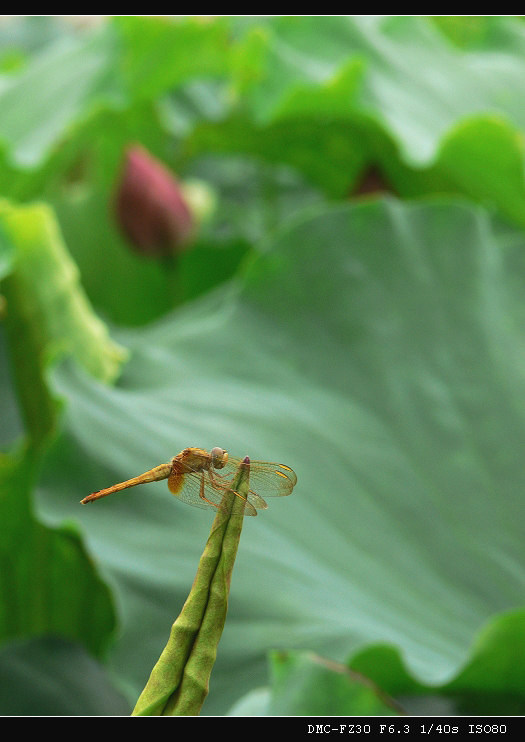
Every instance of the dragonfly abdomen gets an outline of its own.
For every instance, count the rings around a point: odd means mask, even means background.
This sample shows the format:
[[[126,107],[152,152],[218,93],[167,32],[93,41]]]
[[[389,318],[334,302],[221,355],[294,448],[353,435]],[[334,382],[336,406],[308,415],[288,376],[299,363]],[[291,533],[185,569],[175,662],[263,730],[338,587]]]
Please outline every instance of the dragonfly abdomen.
[[[83,504],[96,500],[122,490],[141,484],[166,479],[169,475],[172,468],[171,463],[158,466],[138,476],[94,493],[85,498],[80,502]]]

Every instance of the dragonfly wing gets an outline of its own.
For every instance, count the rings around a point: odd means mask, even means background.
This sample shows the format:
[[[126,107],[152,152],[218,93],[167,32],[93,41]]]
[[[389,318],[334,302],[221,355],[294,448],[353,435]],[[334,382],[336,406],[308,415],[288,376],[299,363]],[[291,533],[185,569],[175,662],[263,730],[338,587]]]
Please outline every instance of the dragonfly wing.
[[[250,489],[248,496],[248,502],[254,507],[258,509],[267,509],[268,507],[267,503],[257,494]]]
[[[217,479],[207,471],[199,471],[189,470],[185,465],[185,471],[176,473],[170,477],[169,483],[171,492],[179,499],[186,503],[199,508],[217,510],[222,504],[223,497],[231,482]],[[256,510],[248,501],[245,506],[245,515],[257,515]]]
[[[209,485],[214,488],[215,492],[220,492],[222,497],[223,493],[229,489],[232,482],[233,476],[229,477],[225,477],[217,476],[217,472],[215,471],[209,474]],[[250,495],[249,495],[245,505],[244,515],[257,516],[256,507],[266,507],[266,505],[260,505],[252,501]],[[242,495],[234,490],[233,490],[238,497],[245,499]]]
[[[222,493],[209,485],[208,476],[207,472],[188,470],[188,467],[184,467],[184,471],[174,471],[168,481],[170,491],[179,499],[188,504],[205,509],[212,509],[216,510],[220,505],[222,498]]]
[[[250,461],[250,498],[256,507],[263,508],[267,506],[263,498],[290,495],[297,481],[297,476],[290,467],[278,463],[259,461]],[[219,473],[223,479],[231,479],[241,462],[241,459],[229,458],[227,465]],[[257,496],[263,504],[259,505],[255,504]]]

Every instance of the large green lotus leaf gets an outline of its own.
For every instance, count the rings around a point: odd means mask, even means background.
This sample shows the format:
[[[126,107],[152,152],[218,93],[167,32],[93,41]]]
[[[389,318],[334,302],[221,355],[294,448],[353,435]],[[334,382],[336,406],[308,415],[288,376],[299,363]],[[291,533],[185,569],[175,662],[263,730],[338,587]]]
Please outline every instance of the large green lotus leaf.
[[[38,469],[39,459],[38,452],[26,446],[22,451],[7,455],[0,452],[0,558],[1,568],[0,591],[0,643],[18,637],[40,636],[49,633],[76,640],[98,657],[103,656],[115,627],[115,613],[110,591],[95,572],[77,529],[70,523],[51,528],[36,520],[32,511],[32,490]],[[8,425],[11,421],[2,417]]]
[[[58,36],[73,32],[73,28],[56,16],[19,16],[10,18],[7,22],[2,23],[0,30],[0,75],[8,75],[17,73],[28,61],[31,55],[55,40]],[[0,86],[2,86],[2,80],[0,76]]]
[[[204,151],[241,152],[254,154],[269,161],[291,163],[332,196],[342,197],[354,190],[364,168],[379,165],[393,191],[404,198],[430,193],[462,195],[495,206],[506,216],[523,227],[525,208],[522,133],[525,123],[525,111],[519,94],[524,68],[523,22],[510,18],[492,18],[483,23],[474,49],[465,51],[453,47],[428,17],[344,17],[276,18],[249,24],[251,29],[235,48],[234,71],[242,104],[234,115],[214,121],[204,118],[184,143],[186,158]]]
[[[123,72],[130,96],[152,98],[173,88],[185,81],[205,76],[224,77],[228,68],[229,50],[228,25],[226,20],[221,18],[209,19],[198,18],[172,19],[164,17],[130,16],[118,16],[116,22],[124,41],[124,49],[122,59]]]
[[[266,689],[259,688],[251,692],[231,709],[228,715],[238,716],[253,715],[300,716],[365,716],[369,715],[378,716],[399,714],[402,710],[397,704],[366,678],[350,670],[342,664],[333,662],[309,652],[294,651],[296,652],[274,652],[270,654],[271,686]]]
[[[116,104],[122,101],[120,78],[116,70],[119,40],[113,28],[109,26],[85,37],[75,38],[70,36],[62,38],[35,56],[23,71],[3,84],[0,90],[0,141],[9,147],[11,159],[18,164],[27,167],[34,167],[64,135],[75,124],[102,102]]]
[[[347,118],[342,120],[306,117],[276,122],[264,127],[256,125],[246,115],[233,115],[224,121],[216,123],[203,123],[196,127],[184,144],[184,160],[189,160],[203,153],[240,153],[252,155],[271,163],[286,163],[298,169],[313,183],[321,187],[329,195],[338,198],[345,197],[363,169],[371,158],[367,136]]]
[[[175,501],[162,482],[136,488],[83,508],[77,503],[84,495],[153,467],[189,445],[226,447],[232,454],[286,463],[297,471],[298,483],[290,498],[270,501],[268,510],[246,523],[233,576],[230,609],[205,711],[220,714],[247,691],[266,682],[264,654],[268,649],[308,648],[341,662],[369,643],[386,642],[399,647],[410,671],[422,682],[443,683],[451,680],[467,657],[473,636],[493,614],[522,606],[525,575],[523,568],[525,366],[522,339],[523,313],[514,309],[523,286],[523,263],[514,259],[524,240],[518,233],[494,228],[485,211],[454,203],[404,205],[390,201],[318,209],[280,232],[237,283],[145,329],[123,333],[121,340],[133,353],[115,388],[104,386],[70,363],[56,370],[54,388],[66,401],[63,434],[49,460],[39,502],[51,523],[74,517],[82,525],[90,551],[116,589],[124,632],[113,653],[113,666],[139,693],[190,588],[213,515]]]
[[[442,137],[458,119],[483,111],[501,111],[523,129],[525,125],[525,111],[519,93],[524,72],[525,35],[522,23],[515,19],[499,19],[497,32],[484,45],[485,53],[461,51],[450,45],[429,19],[413,16],[312,16],[272,18],[259,28],[252,29],[236,50],[236,70],[248,105],[261,123],[308,112],[328,116],[342,113],[344,101],[348,115],[356,108],[378,117],[398,140],[407,158],[421,165],[431,160]]]
[[[7,358],[7,353],[4,328],[0,327],[0,414],[2,422],[0,426],[0,451],[7,450],[22,433],[22,424]],[[2,224],[0,228],[0,281],[11,272],[15,253],[14,246]],[[0,293],[0,320],[5,315],[7,304],[4,296]]]
[[[497,32],[498,17],[490,16],[433,16],[432,21],[446,37],[460,48],[465,49],[470,49],[482,47],[487,41],[494,29]]]
[[[455,125],[442,140],[435,160],[430,167],[423,169],[412,169],[400,159],[391,142],[384,138],[379,149],[381,153],[381,166],[395,191],[404,198],[445,192],[464,195],[480,203],[493,205],[507,218],[521,226],[525,226],[525,181],[523,175],[523,134],[498,113],[490,115],[481,115],[468,118]]]
[[[34,325],[43,354],[70,352],[93,374],[107,381],[114,379],[118,374],[120,365],[126,358],[125,350],[115,345],[109,337],[107,328],[94,313],[81,287],[78,268],[68,253],[52,211],[45,203],[17,206],[5,201],[0,201],[0,228],[7,243],[6,251],[11,247],[11,266],[14,286],[7,292],[10,300],[26,307],[25,322]],[[26,342],[20,353],[26,356],[24,366],[36,365],[35,360],[27,357],[30,352],[35,350]],[[11,307],[9,318],[14,325],[17,321],[16,310]],[[19,329],[14,342],[21,340]],[[6,254],[0,245],[0,257]],[[23,324],[21,309],[18,321]],[[24,389],[29,395],[32,390]]]
[[[377,688],[390,695],[405,712],[411,715],[472,715],[501,714],[520,715],[525,707],[524,658],[525,611],[519,610],[504,613],[490,620],[475,637],[469,659],[452,680],[444,684],[427,685],[420,682],[408,672],[398,647],[377,643],[358,651],[345,666],[333,667],[323,658],[302,656],[298,653],[270,653],[271,685],[252,690],[229,710],[229,715],[267,715],[272,713],[270,704],[293,702],[305,715],[321,714],[318,703],[328,702],[329,706],[324,713],[340,715],[366,713],[359,704],[373,700]],[[300,670],[287,675],[287,682],[278,687],[275,665],[282,661],[285,668]],[[357,673],[357,686],[353,682],[351,695],[343,680],[349,669]],[[368,680],[368,693],[362,686],[359,694],[359,678]],[[330,670],[338,674],[339,679],[327,674]],[[341,693],[331,693],[330,687],[336,691],[340,687]],[[384,712],[379,706],[375,714]]]
[[[522,714],[525,707],[525,663],[523,657],[525,626],[525,613],[522,609],[503,613],[490,620],[476,636],[468,662],[461,668],[456,677],[442,685],[433,686],[420,683],[408,673],[398,649],[391,646],[379,645],[367,647],[352,658],[350,666],[374,681],[381,688],[396,698],[409,713],[458,713],[474,715],[495,714]],[[430,703],[443,705],[443,711],[431,711]]]
[[[45,357],[69,351],[93,373],[107,380],[118,375],[118,358],[125,358],[109,337],[107,329],[92,311],[80,287],[77,270],[66,250],[49,209],[41,204],[19,207],[3,201],[0,205],[0,269],[3,273],[2,290],[6,297],[3,308],[4,326],[0,332],[0,446],[8,452],[0,454],[0,640],[53,633],[77,639],[94,653],[101,655],[115,626],[115,616],[109,589],[96,574],[77,529],[65,523],[51,529],[33,516],[33,489],[39,473],[43,451],[52,435],[57,411],[42,378]]]
[[[0,280],[4,278],[10,271],[12,266],[14,254],[14,247],[3,225],[0,228]]]
[[[226,21],[219,20],[208,23],[192,20],[185,21],[142,17],[121,17],[92,32],[51,34],[41,31],[38,50],[21,69],[0,79],[0,192],[11,197],[25,200],[41,196],[43,191],[49,193],[53,181],[73,176],[78,177],[79,163],[85,166],[86,154],[101,126],[105,127],[103,138],[110,146],[104,148],[104,168],[114,175],[115,139],[133,141],[138,138],[148,147],[155,133],[154,124],[137,138],[136,113],[141,103],[145,107],[157,96],[205,74],[225,76],[227,54]],[[21,50],[27,46],[22,36],[17,43]],[[119,119],[117,133],[112,117]]]
[[[292,165],[332,197],[341,198],[356,190],[363,173],[371,166],[380,171],[390,190],[405,198],[431,194],[465,195],[478,202],[495,206],[502,214],[521,226],[525,224],[525,185],[523,175],[522,133],[499,113],[481,114],[461,120],[453,126],[441,140],[434,160],[426,167],[412,167],[404,158],[390,132],[378,125],[375,119],[356,113],[346,118],[323,119],[304,117],[282,120],[260,128],[244,116],[233,116],[222,122],[202,124],[195,129],[185,142],[184,157],[189,159],[209,150],[222,153],[246,153],[273,163],[285,162]]]
[[[76,36],[64,34],[33,57],[21,72],[0,81],[0,141],[8,146],[13,162],[26,167],[35,167],[78,121],[82,121],[98,106],[121,107],[135,97],[152,98],[186,81],[203,75],[224,76],[227,68],[227,40],[225,20],[204,23],[197,20],[173,21],[166,18],[121,17],[114,23],[109,23],[91,33]]]
[[[13,383],[11,371],[9,367],[5,335],[3,328],[0,331],[0,413],[2,421],[0,428],[0,451],[4,452],[10,449],[17,439],[20,439],[23,433],[23,425],[18,402]]]
[[[0,649],[0,714],[14,716],[40,716],[129,715],[130,708],[122,694],[112,684],[104,668],[88,654],[80,645],[56,636],[48,636],[35,639],[13,642]]]

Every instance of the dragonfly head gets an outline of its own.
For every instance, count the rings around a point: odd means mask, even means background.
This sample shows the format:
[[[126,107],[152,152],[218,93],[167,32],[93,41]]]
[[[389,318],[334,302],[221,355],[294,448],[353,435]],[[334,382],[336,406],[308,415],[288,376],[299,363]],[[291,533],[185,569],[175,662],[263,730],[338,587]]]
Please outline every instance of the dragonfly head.
[[[228,460],[228,452],[224,450],[219,447],[215,447],[210,451],[212,466],[217,469],[222,469],[226,464]]]

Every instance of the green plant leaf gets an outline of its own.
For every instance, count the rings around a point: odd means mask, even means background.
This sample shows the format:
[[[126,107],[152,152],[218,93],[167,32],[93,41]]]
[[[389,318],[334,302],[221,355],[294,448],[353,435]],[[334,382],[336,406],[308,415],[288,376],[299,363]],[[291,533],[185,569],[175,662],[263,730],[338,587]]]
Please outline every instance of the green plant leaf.
[[[0,280],[10,273],[12,265],[14,253],[14,247],[11,241],[5,232],[4,228],[0,228]]]
[[[268,123],[282,116],[295,116],[309,110],[311,114],[332,116],[344,112],[343,101],[350,117],[356,109],[375,117],[399,143],[406,160],[421,166],[431,161],[442,137],[460,118],[497,109],[523,129],[525,125],[525,112],[518,95],[524,68],[523,58],[524,42],[520,23],[513,19],[500,18],[497,23],[499,34],[490,45],[487,41],[485,54],[461,52],[448,44],[429,19],[416,16],[369,16],[281,17],[266,19],[263,28],[250,31],[247,40],[240,42],[241,47],[257,38],[258,54],[251,47],[249,57],[256,59],[248,81],[244,85],[244,97],[258,121]],[[340,101],[327,106],[327,89],[349,64],[354,57],[356,68],[350,78],[354,83],[339,89]],[[309,103],[301,103],[298,110],[294,96],[305,84],[309,86]],[[240,74],[245,70],[245,55],[241,53],[238,65]],[[505,64],[501,63],[492,53],[496,50],[505,54]],[[363,75],[355,74],[362,64]]]
[[[267,715],[284,716],[339,716],[368,716],[397,715],[403,712],[399,706],[365,677],[353,672],[344,666],[307,652],[275,652],[270,655],[272,683]]]
[[[389,201],[318,209],[280,232],[234,287],[212,295],[149,328],[120,334],[133,354],[115,388],[102,385],[68,362],[55,373],[55,390],[67,401],[63,433],[48,462],[40,503],[50,522],[73,517],[81,522],[91,549],[119,589],[125,617],[122,638],[113,655],[114,666],[139,690],[162,647],[175,605],[182,606],[208,527],[203,513],[174,501],[162,485],[143,485],[142,491],[104,500],[104,513],[76,505],[80,497],[146,470],[190,445],[223,446],[233,453],[286,463],[295,469],[299,481],[291,497],[273,501],[268,511],[244,526],[245,538],[237,560],[229,613],[205,713],[221,713],[243,693],[265,682],[265,651],[305,647],[342,662],[362,646],[380,641],[400,647],[410,672],[422,683],[448,683],[466,661],[473,636],[493,614],[523,605],[523,460],[524,436],[523,315],[516,301],[523,283],[523,235],[492,224],[485,212],[460,203],[406,204]]]
[[[80,287],[77,270],[63,244],[51,211],[46,205],[16,206],[0,201],[0,224],[4,241],[0,246],[5,268],[2,286],[7,298],[5,316],[6,333],[2,332],[1,342],[2,382],[2,442],[10,452],[0,456],[0,556],[2,577],[0,581],[0,640],[53,633],[79,641],[94,655],[103,656],[115,627],[115,611],[109,590],[94,568],[74,524],[62,522],[52,529],[34,516],[32,499],[33,489],[40,470],[42,457],[55,431],[58,404],[51,396],[45,380],[48,360],[65,350],[106,382],[117,373],[124,351],[111,341],[104,325],[93,313]],[[7,367],[8,354],[18,396],[16,401]]]
[[[268,161],[291,163],[329,195],[339,198],[350,195],[369,166],[378,167],[396,194],[407,197],[435,194],[465,195],[478,202],[496,207],[503,215],[523,227],[525,210],[523,167],[523,137],[525,113],[518,90],[524,70],[524,45],[521,21],[511,18],[490,18],[473,51],[459,50],[448,42],[428,17],[276,17],[260,23],[234,46],[233,67],[239,89],[240,104],[230,115],[213,122],[204,118],[183,143],[186,158],[211,151],[252,154]]]
[[[73,126],[93,112],[96,106],[104,104],[118,105],[123,102],[121,78],[116,72],[119,43],[117,35],[110,25],[100,30],[81,38],[69,36],[61,39],[35,56],[29,64],[17,76],[13,76],[0,90],[0,142],[5,143],[14,162],[25,167],[34,167],[48,154],[50,150]]]
[[[53,634],[78,641],[95,656],[103,657],[115,628],[115,615],[113,601],[108,588],[96,573],[74,524],[63,523],[52,529],[34,518],[31,497],[40,462],[38,452],[30,448],[9,455],[0,454],[0,556],[1,568],[0,591],[0,640],[3,644],[9,639]]]
[[[525,703],[524,680],[525,662],[522,656],[523,639],[525,630],[525,615],[522,609],[497,616],[489,621],[476,636],[469,659],[452,680],[444,684],[430,685],[421,683],[409,673],[398,650],[392,646],[375,645],[361,651],[350,661],[350,667],[365,675],[400,701],[409,713],[438,713],[478,715],[492,714],[513,715],[523,714]],[[439,703],[443,704],[442,711],[436,710]]]
[[[227,716],[264,716],[266,714],[270,700],[270,687],[260,687],[251,691],[244,696],[229,709]]]
[[[443,695],[454,698],[461,713],[472,714],[483,714],[489,706],[497,713],[514,715],[525,713],[525,661],[523,654],[525,631],[525,612],[521,610],[498,616],[489,622],[476,638],[473,654],[469,661],[453,680],[442,689]]]
[[[17,207],[4,202],[0,206],[0,218],[2,228],[15,249],[10,282],[10,297],[15,304],[9,312],[14,316],[16,302],[19,310],[24,307],[25,321],[39,337],[36,347],[26,347],[26,356],[32,352],[40,361],[39,354],[44,353],[50,357],[61,352],[71,353],[88,372],[107,382],[113,380],[119,372],[121,364],[126,359],[126,351],[111,340],[107,328],[93,312],[80,284],[78,269],[71,259],[63,242],[52,210],[45,204],[30,205]],[[11,322],[16,323],[17,318],[13,316]],[[31,361],[26,357],[26,366]],[[22,316],[17,319],[22,324]]]
[[[433,16],[432,20],[438,28],[446,37],[460,48],[469,49],[479,47],[483,48],[484,43],[493,28],[497,32],[497,19],[489,16]]]
[[[0,451],[4,452],[9,450],[15,445],[16,441],[22,438],[23,432],[23,423],[12,377],[11,370],[9,366],[5,333],[0,325],[0,418],[2,421],[0,428]]]
[[[24,641],[12,642],[0,650],[0,714],[7,716],[86,716],[129,715],[129,706],[125,698],[112,684],[105,670],[79,644],[54,636]]]
[[[239,700],[228,712],[228,716],[371,716],[396,715],[404,712],[399,705],[365,677],[349,669],[343,665],[306,651],[278,652],[270,652],[271,687],[255,689]]]
[[[385,691],[395,699],[394,708],[401,708],[410,715],[483,715],[487,714],[521,715],[525,707],[524,681],[525,663],[521,655],[525,626],[523,609],[501,615],[489,621],[476,636],[468,660],[453,679],[446,684],[428,685],[420,682],[408,671],[398,648],[392,645],[374,644],[359,651],[345,666],[330,668],[330,662],[303,652],[275,653],[271,656],[273,686],[251,691],[231,708],[228,715],[254,715],[377,714],[392,710],[392,703],[385,708],[377,689]],[[353,704],[360,701],[370,702],[375,698],[378,705],[377,710],[368,711]],[[356,673],[356,678],[343,678],[348,668]],[[352,684],[352,690],[345,687],[348,679]],[[319,706],[324,702],[329,702],[324,709]],[[280,662],[284,667],[284,673],[279,666]],[[339,679],[332,676],[338,672]]]
[[[228,69],[228,46],[227,23],[221,19],[204,19],[192,18],[180,20],[142,16],[119,16],[116,23],[124,39],[125,51],[123,58],[123,69],[129,93],[132,97],[155,97],[189,80],[206,76],[225,76]]]
[[[40,50],[61,36],[72,35],[74,30],[62,19],[56,16],[17,16],[7,23],[2,24],[0,31],[0,49],[2,54],[17,53],[32,54]]]

